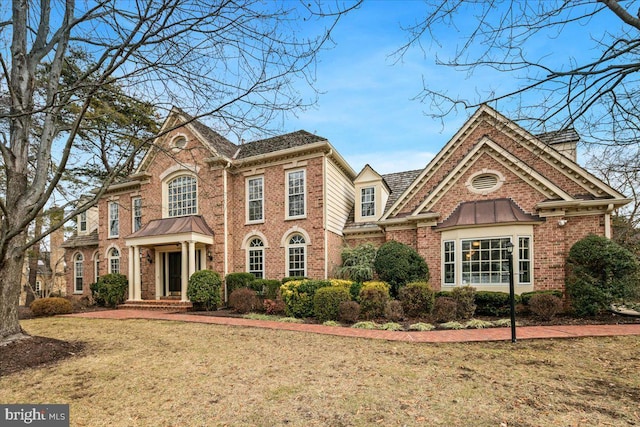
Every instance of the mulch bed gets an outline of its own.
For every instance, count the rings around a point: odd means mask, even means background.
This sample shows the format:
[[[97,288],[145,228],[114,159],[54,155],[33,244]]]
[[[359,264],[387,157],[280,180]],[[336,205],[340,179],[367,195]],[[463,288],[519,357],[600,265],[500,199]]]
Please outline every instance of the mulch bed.
[[[68,342],[45,337],[36,336],[14,341],[0,347],[0,377],[6,375],[30,368],[39,367],[52,364],[56,362],[82,353],[85,346],[83,342]]]

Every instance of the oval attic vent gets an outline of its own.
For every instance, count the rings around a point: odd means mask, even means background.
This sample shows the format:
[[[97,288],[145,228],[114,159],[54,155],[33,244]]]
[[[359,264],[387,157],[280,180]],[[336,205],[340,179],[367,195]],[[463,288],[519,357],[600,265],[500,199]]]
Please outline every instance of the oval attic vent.
[[[494,174],[484,174],[476,176],[471,183],[472,187],[476,190],[488,190],[494,188],[498,183],[498,177]]]

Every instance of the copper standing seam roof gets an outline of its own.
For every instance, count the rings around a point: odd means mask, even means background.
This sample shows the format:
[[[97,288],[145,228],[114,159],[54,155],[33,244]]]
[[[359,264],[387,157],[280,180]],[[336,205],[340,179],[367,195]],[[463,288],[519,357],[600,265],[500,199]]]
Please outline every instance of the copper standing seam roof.
[[[126,239],[176,234],[195,232],[204,235],[213,236],[213,232],[201,215],[194,215],[192,216],[187,216],[152,220],[148,223],[144,225],[141,229],[126,237]]]
[[[542,220],[539,216],[526,213],[511,199],[500,199],[466,202],[460,203],[447,219],[435,227],[438,229],[460,226],[469,226],[524,222],[537,222]]]

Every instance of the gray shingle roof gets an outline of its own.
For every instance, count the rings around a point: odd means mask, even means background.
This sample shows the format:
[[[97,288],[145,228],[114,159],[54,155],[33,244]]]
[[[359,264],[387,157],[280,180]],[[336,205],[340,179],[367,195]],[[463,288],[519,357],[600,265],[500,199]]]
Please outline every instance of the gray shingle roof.
[[[571,142],[578,142],[580,138],[579,134],[572,128],[562,130],[549,132],[536,135],[540,140],[546,144],[551,145],[562,143]]]
[[[98,246],[99,241],[98,236],[98,230],[96,229],[87,235],[83,235],[79,236],[75,234],[65,241],[60,247],[67,248],[72,248],[88,246]]]
[[[322,141],[326,141],[326,138],[312,134],[304,130],[300,130],[295,132],[256,141],[250,142],[240,146],[240,151],[236,158],[238,159],[242,159],[254,156],[278,151]]]
[[[177,107],[173,107],[188,120],[192,120],[191,124],[202,137],[220,154],[231,159],[236,152],[238,148],[235,144],[230,141],[195,118],[195,121],[192,116],[186,113]]]
[[[384,210],[385,212],[397,201],[399,197],[419,175],[424,169],[419,169],[415,170],[401,172],[382,175],[382,177],[388,185],[391,192],[388,199]]]

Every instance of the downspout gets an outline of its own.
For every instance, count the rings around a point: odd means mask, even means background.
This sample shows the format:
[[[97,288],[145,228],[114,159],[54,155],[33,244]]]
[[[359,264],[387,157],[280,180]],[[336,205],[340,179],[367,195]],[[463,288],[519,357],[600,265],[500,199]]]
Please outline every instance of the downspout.
[[[612,235],[611,228],[611,213],[614,209],[614,205],[612,204],[608,204],[605,214],[605,220],[604,218],[605,224],[605,237],[609,239],[611,239]]]
[[[227,162],[227,163],[223,169],[223,202],[224,210],[223,208],[224,231],[224,254],[223,267],[224,277],[226,278],[228,271],[228,193],[228,184],[227,175],[231,162]],[[228,300],[228,291],[225,280],[225,287],[224,296],[225,304]]]

